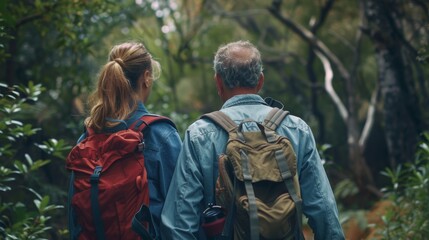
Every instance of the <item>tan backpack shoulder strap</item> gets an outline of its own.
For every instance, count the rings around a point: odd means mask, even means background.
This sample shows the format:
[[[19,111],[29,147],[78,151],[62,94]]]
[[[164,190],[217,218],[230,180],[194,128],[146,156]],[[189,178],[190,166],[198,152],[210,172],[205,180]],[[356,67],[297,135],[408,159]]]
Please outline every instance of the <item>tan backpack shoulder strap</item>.
[[[277,108],[273,108],[268,114],[265,119],[263,123],[263,125],[273,130],[277,129],[278,125],[279,127],[280,125],[283,120],[289,113],[289,111],[285,111],[281,109]]]
[[[293,174],[289,168],[285,156],[281,150],[277,150],[279,151],[276,151],[276,158],[278,165],[280,171],[284,182],[294,203],[295,203],[296,209],[296,214],[299,231],[300,234],[302,234],[302,217],[303,213],[302,210],[302,202],[300,190],[299,185],[298,174],[296,171],[294,175],[291,174]],[[304,239],[303,237],[300,238]]]
[[[200,118],[206,118],[211,120],[217,124],[225,130],[225,131],[230,132],[237,127],[237,125],[229,116],[224,113],[220,111],[213,111],[215,112],[208,113],[201,116]]]

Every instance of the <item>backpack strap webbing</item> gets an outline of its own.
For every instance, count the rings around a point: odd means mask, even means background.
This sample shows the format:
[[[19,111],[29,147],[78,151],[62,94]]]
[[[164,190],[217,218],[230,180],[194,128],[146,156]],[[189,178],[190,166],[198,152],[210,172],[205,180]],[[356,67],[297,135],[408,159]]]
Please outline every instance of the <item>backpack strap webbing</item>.
[[[294,183],[294,178],[297,178],[296,173],[293,177],[287,163],[284,153],[280,150],[279,150],[275,152],[275,154],[279,169],[281,172],[282,178],[294,203],[295,203],[298,228],[301,239],[305,239],[302,236],[302,200],[298,195],[299,189],[294,188],[296,187]]]
[[[72,198],[75,192],[74,185],[74,181],[75,177],[74,175],[74,171],[72,170],[70,174],[69,182],[69,186],[67,199],[68,219],[68,223],[70,240],[74,240],[78,239],[78,237],[82,229],[80,225],[77,223],[75,210],[74,209],[71,204]]]
[[[298,194],[300,189],[296,189],[294,182],[294,178],[298,176],[292,176],[283,153],[280,149],[279,151],[276,151],[276,161],[277,159],[279,169],[281,172],[282,177],[291,197],[295,204],[296,208],[296,213],[298,225],[299,232],[301,239],[304,239],[302,235],[302,201]],[[289,112],[275,107],[268,113],[264,121],[263,125],[275,131],[281,124],[284,119],[289,113]]]
[[[248,215],[249,213],[250,229],[250,239],[253,240],[259,240],[259,227],[258,211],[256,203],[256,198],[253,187],[252,182],[252,177],[250,172],[249,161],[248,157],[244,150],[241,149],[240,152],[242,169],[243,173],[243,178],[247,195],[248,196],[249,210]],[[234,194],[236,194],[235,191]]]
[[[102,171],[102,167],[100,166],[96,166],[93,173],[90,178],[91,189],[90,192],[90,200],[93,219],[93,223],[95,228],[97,240],[104,240],[106,239],[104,229],[104,225],[101,216],[101,212],[98,200],[99,190],[98,186],[99,182],[100,175]]]
[[[273,130],[277,129],[277,127],[279,127],[284,118],[289,114],[289,111],[285,111],[281,109],[277,108],[273,108],[267,115],[265,119],[264,120],[263,125]]]
[[[144,115],[138,119],[133,123],[130,125],[130,129],[134,129],[133,130],[142,132],[146,127],[155,122],[162,121],[168,123],[174,127],[175,129],[176,127],[176,126],[172,121],[172,120],[164,116],[149,114],[148,115]]]
[[[158,239],[159,235],[158,231],[154,226],[154,221],[151,213],[148,206],[142,205],[140,209],[134,216],[132,222],[132,229],[144,240],[154,239]],[[165,122],[178,129],[172,120],[164,116],[156,115],[152,114],[148,114],[144,115],[138,119],[132,124],[130,125],[130,129],[141,132],[147,127],[152,124],[156,122]],[[147,222],[149,227],[150,231],[141,223]],[[152,236],[150,233],[151,230],[154,235]]]
[[[216,123],[226,131],[229,133],[230,132],[237,127],[237,124],[227,115],[221,111],[213,111],[215,112],[208,113],[201,116],[200,118],[206,118],[210,119]]]

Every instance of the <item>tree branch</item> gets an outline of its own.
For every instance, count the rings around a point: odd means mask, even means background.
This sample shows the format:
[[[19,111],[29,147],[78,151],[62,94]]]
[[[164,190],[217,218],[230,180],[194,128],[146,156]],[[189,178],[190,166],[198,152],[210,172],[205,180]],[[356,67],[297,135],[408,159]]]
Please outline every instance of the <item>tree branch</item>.
[[[273,6],[268,7],[269,12],[282,23],[287,26],[299,36],[309,43],[310,45],[314,46],[317,50],[328,58],[330,62],[334,64],[338,70],[341,76],[345,79],[350,79],[350,75],[347,69],[343,65],[341,61],[336,57],[324,43],[317,39],[315,35],[302,26],[288,18],[281,15],[279,11],[280,9]]]
[[[43,13],[39,13],[37,14],[31,15],[23,18],[17,21],[17,23],[15,25],[16,28],[18,28],[23,25],[25,25],[25,24],[41,18],[45,14]]]
[[[311,32],[315,33],[322,25],[325,21],[329,13],[332,8],[335,1],[336,0],[328,0],[324,6],[321,9],[318,21],[315,22],[313,26],[311,26]]]
[[[309,44],[309,48],[306,65],[307,73],[311,84],[310,88],[311,92],[311,109],[318,123],[319,129],[317,139],[323,142],[325,137],[325,118],[323,113],[320,109],[318,105],[319,90],[317,86],[318,84],[318,78],[314,68],[314,64],[316,57],[314,51],[312,51],[313,46]],[[321,28],[333,6],[334,0],[328,0],[325,5],[321,8],[318,19],[310,24],[310,30],[315,36],[317,31]]]
[[[375,89],[372,94],[370,102],[368,109],[367,115],[364,127],[361,134],[359,141],[359,146],[361,147],[362,151],[364,151],[369,135],[370,132],[373,126],[375,116],[376,108],[376,103],[377,105],[380,89],[378,83]]]
[[[216,1],[208,1],[212,4],[207,4],[207,7],[215,13],[215,14],[223,17],[234,18],[246,17],[254,15],[266,14],[267,12],[266,13],[265,9],[249,9],[237,11],[226,11],[219,6]]]
[[[19,28],[20,26],[25,25],[25,24],[36,20],[42,18],[45,14],[50,12],[56,9],[59,5],[58,3],[55,3],[50,6],[46,6],[43,10],[42,12],[38,13],[28,16],[22,18],[17,21],[15,25],[15,28]]]
[[[336,107],[337,107],[344,122],[347,123],[348,115],[347,109],[338,96],[334,89],[332,85],[333,73],[330,62],[329,61],[324,55],[317,51],[315,51],[316,56],[320,59],[323,65],[325,72],[325,89],[333,101]]]

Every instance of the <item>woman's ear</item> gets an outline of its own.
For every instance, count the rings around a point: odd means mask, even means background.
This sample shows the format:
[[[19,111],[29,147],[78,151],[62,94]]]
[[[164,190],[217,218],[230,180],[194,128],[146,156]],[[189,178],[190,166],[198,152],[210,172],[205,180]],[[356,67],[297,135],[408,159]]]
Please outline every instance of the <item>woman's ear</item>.
[[[143,83],[146,88],[147,88],[151,87],[153,82],[152,75],[150,71],[146,70],[144,73],[143,81],[144,81]]]

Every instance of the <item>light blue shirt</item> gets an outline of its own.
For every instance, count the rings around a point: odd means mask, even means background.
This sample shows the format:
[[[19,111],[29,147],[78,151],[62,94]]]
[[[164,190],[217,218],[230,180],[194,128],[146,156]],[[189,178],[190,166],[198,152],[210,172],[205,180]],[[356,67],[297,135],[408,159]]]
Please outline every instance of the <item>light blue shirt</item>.
[[[217,177],[217,160],[219,155],[225,151],[225,144],[228,138],[227,133],[210,121],[205,119],[200,119],[190,125],[186,132],[183,144],[161,216],[161,235],[163,240],[174,239],[180,240],[205,239],[204,233],[201,228],[201,216],[208,203],[214,202],[214,195],[215,181]],[[297,166],[303,202],[303,213],[309,219],[308,223],[315,233],[315,239],[327,239],[331,240],[344,239],[344,235],[339,221],[336,203],[330,184],[320,159],[312,132],[308,125],[301,119],[292,115],[288,115],[277,130],[278,133],[288,137],[293,145],[297,158]],[[237,123],[249,117],[261,123],[271,109],[259,95],[247,94],[235,96],[225,102],[221,110]]]

